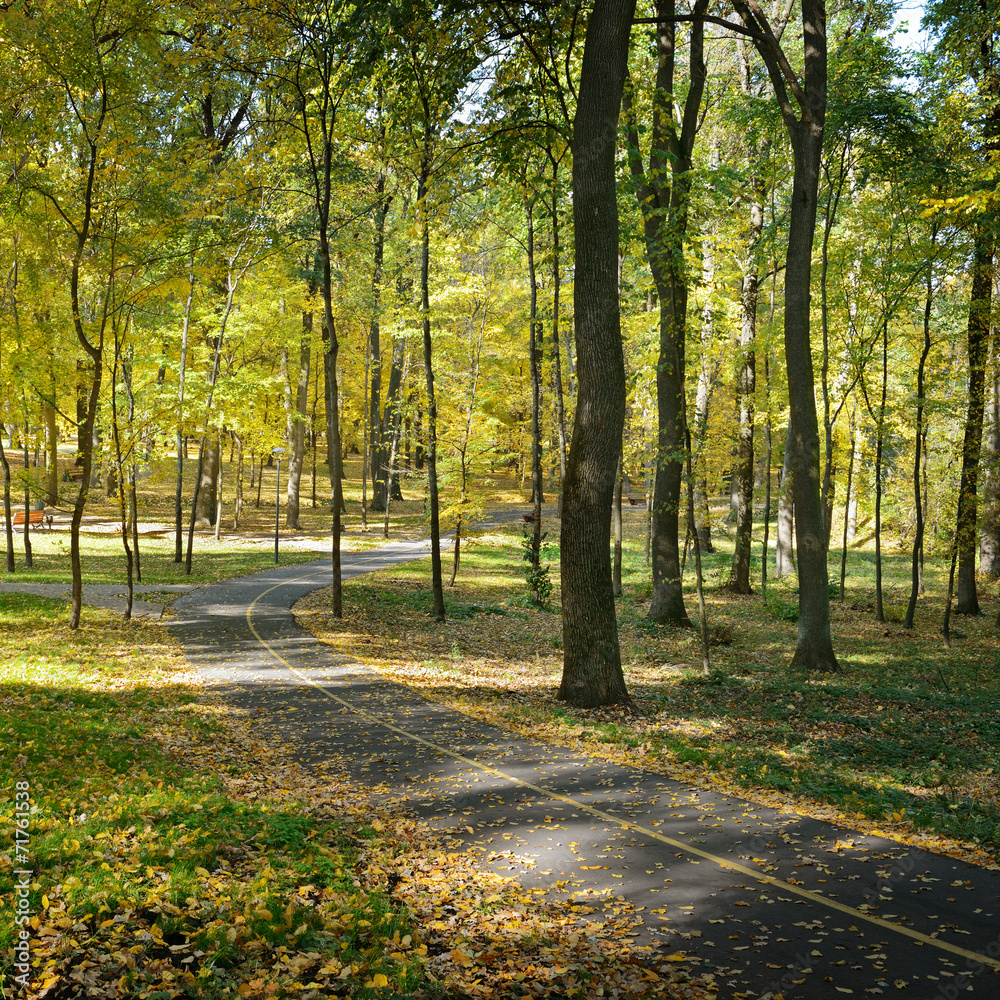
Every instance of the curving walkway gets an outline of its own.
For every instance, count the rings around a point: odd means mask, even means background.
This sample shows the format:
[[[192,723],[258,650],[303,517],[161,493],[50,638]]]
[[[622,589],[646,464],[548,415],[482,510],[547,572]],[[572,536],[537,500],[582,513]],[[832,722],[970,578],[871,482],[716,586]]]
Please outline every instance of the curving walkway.
[[[485,724],[424,700],[346,657],[338,656],[295,623],[290,608],[301,596],[331,582],[326,560],[281,568],[199,589],[176,600],[169,625],[190,660],[238,706],[263,711],[274,728],[300,741],[302,762],[329,761],[363,784],[385,783],[423,818],[447,830],[494,867],[506,868],[528,886],[548,886],[598,917],[632,903],[644,921],[632,944],[684,955],[690,964],[715,973],[720,998],[817,998],[897,994],[917,1000],[952,1000],[956,997],[1000,999],[1000,873],[736,798],[692,788],[661,775],[613,764]],[[428,551],[426,542],[399,542],[365,553],[343,554],[344,579],[422,556]]]

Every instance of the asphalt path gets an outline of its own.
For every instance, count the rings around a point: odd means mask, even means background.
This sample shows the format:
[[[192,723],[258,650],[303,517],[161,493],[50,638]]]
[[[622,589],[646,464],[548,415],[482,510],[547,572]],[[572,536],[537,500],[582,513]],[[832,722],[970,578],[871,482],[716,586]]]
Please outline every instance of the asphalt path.
[[[234,704],[261,714],[277,732],[296,738],[302,763],[322,763],[344,771],[364,786],[384,785],[412,811],[476,852],[482,863],[569,899],[593,920],[634,908],[642,919],[630,944],[649,947],[651,959],[683,952],[693,970],[714,972],[721,998],[778,997],[788,1000],[891,994],[918,1000],[949,1000],[959,997],[1000,1000],[1000,873],[820,821],[686,785],[658,773],[622,766],[494,727],[423,699],[345,656],[340,656],[295,623],[290,608],[304,595],[331,582],[328,560],[276,569],[202,588],[177,599],[169,625],[190,660]],[[426,555],[427,542],[402,542],[342,557],[345,579]]]

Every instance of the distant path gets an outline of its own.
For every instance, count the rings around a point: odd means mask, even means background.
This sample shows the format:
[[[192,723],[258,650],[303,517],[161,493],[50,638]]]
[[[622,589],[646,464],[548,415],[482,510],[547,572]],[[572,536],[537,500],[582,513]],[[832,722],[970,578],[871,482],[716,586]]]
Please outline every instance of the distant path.
[[[176,600],[170,626],[189,659],[238,706],[261,711],[280,734],[301,741],[303,763],[323,761],[348,772],[363,786],[384,782],[411,805],[416,814],[449,831],[486,859],[490,851],[511,851],[529,864],[494,857],[492,866],[509,869],[527,886],[549,886],[587,907],[612,914],[627,900],[638,909],[645,925],[624,946],[652,946],[654,956],[684,952],[690,964],[716,975],[720,998],[806,1000],[883,994],[927,1000],[972,996],[985,1000],[1000,999],[1000,873],[824,823],[685,785],[661,775],[614,764],[485,724],[422,699],[326,646],[296,624],[290,610],[300,597],[331,582],[329,563],[325,560],[280,568],[199,589]],[[395,542],[377,550],[343,555],[345,579],[426,554],[427,542]]]
[[[133,587],[134,595],[132,617],[160,618],[166,606],[164,602],[151,602],[142,600],[143,594],[186,593],[197,588],[198,584],[158,584],[138,585]],[[82,601],[84,605],[110,610],[123,614],[127,606],[127,584],[83,584]],[[40,583],[5,581],[0,583],[0,593],[20,593],[68,601],[72,600],[72,585],[68,583]]]

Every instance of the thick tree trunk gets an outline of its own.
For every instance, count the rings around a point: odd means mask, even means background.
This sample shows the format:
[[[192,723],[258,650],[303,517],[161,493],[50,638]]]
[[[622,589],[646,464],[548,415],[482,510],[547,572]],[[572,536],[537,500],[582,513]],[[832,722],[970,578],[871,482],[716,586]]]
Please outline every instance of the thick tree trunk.
[[[220,447],[219,434],[207,435],[203,440],[198,476],[198,493],[194,523],[205,526],[215,525],[218,491],[218,480],[220,465]]]
[[[980,613],[976,582],[977,516],[977,490],[985,405],[985,378],[990,326],[992,283],[993,251],[989,224],[979,223],[976,230],[968,327],[968,359],[969,365],[968,406],[962,453],[962,466],[956,530],[958,575],[955,614],[976,615]]]
[[[622,671],[608,551],[612,494],[624,423],[626,393],[617,286],[618,218],[615,178],[616,137],[635,0],[596,0],[587,29],[574,131],[573,193],[576,246],[575,314],[578,388],[577,412],[567,464],[561,528],[561,570],[564,664],[558,697],[580,708],[630,702]]]
[[[825,514],[820,493],[819,436],[815,401],[809,314],[811,259],[825,108],[825,19],[821,0],[803,0],[803,23],[811,16],[823,25],[823,109],[814,108],[813,121],[803,119],[793,137],[795,163],[789,236],[785,278],[785,355],[789,389],[792,465],[799,590],[799,614],[797,643],[792,666],[812,670],[838,670],[830,628]]]
[[[303,326],[300,344],[299,368],[294,399],[294,409],[288,422],[289,457],[288,464],[286,514],[286,526],[298,530],[300,526],[300,488],[305,455],[305,432],[311,357],[312,313],[303,314]],[[308,314],[308,326],[305,320]]]

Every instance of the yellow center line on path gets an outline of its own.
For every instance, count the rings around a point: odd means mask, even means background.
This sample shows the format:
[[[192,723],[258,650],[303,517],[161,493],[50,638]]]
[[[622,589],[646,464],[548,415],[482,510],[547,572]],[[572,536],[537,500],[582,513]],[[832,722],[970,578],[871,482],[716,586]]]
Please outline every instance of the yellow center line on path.
[[[254,606],[272,591],[309,579],[305,576],[269,587],[249,604],[246,614],[248,625],[256,638],[285,668],[325,696],[371,722],[412,741],[423,745],[477,770],[512,782],[554,801],[560,802],[626,830],[632,830],[686,853],[709,861],[726,870],[742,874],[760,883],[792,893],[813,903],[909,938],[915,941],[1000,971],[1000,960],[950,943],[839,902],[819,893],[765,874],[720,856],[705,851],[609,813],[573,798],[550,790],[465,756],[397,726],[347,701],[322,684],[316,682],[291,665],[254,627],[252,616]]]

